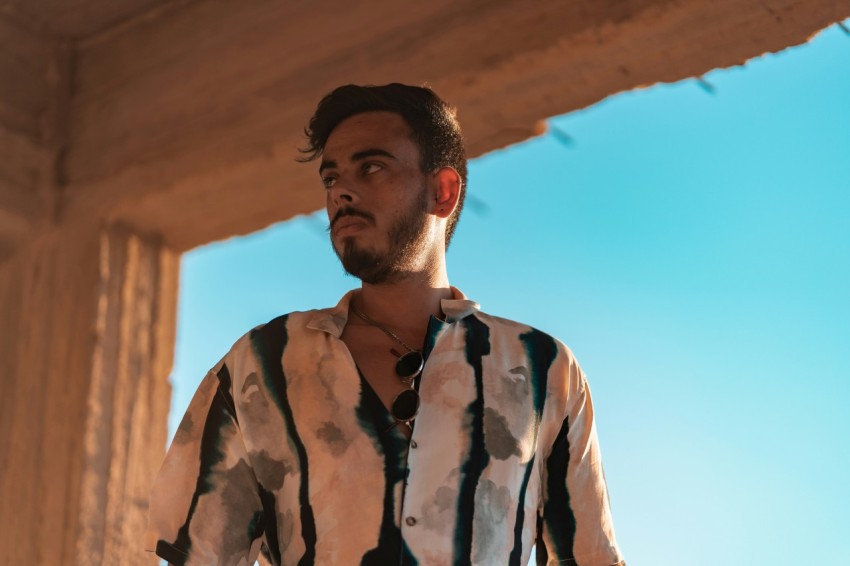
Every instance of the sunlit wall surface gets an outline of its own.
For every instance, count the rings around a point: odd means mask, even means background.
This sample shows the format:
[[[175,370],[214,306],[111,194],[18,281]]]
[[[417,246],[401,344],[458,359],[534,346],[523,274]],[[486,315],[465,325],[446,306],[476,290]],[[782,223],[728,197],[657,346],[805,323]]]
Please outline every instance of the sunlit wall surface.
[[[469,201],[449,255],[450,280],[492,313],[521,320],[562,338],[573,349],[590,380],[619,540],[630,566],[836,564],[845,559],[850,507],[850,204],[850,37],[835,25],[805,46],[753,60],[743,67],[709,73],[704,78],[617,95],[589,109],[551,120],[549,135],[475,160],[471,165]],[[323,213],[316,213],[247,237],[202,248],[184,255],[171,422],[172,432],[202,376],[242,333],[284,312],[333,305],[356,281],[344,276],[329,246]]]

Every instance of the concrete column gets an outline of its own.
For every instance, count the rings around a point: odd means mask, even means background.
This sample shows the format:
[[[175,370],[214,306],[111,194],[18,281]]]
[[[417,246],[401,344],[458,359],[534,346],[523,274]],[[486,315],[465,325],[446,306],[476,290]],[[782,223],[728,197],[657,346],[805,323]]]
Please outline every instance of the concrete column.
[[[115,227],[104,230],[91,226],[65,226],[39,238],[0,267],[0,359],[4,360],[3,393],[0,397],[0,461],[4,462],[0,479],[0,554],[8,564],[157,564],[155,559],[141,551],[149,485],[164,452],[170,391],[167,379],[172,364],[177,290],[178,256],[157,242]]]
[[[79,536],[76,548],[77,562],[128,565],[157,562],[142,551],[142,536],[145,530],[150,484],[163,456],[167,432],[167,420],[171,390],[167,380],[172,365],[177,292],[178,257],[153,239],[146,239],[122,229],[111,229],[100,234],[99,291],[90,388],[86,404],[87,410],[83,454]]]

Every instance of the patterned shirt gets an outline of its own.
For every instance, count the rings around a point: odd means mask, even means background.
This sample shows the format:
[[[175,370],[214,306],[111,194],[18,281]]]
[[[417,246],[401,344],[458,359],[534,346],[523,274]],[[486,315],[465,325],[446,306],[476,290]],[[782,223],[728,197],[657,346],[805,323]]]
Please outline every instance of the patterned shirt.
[[[488,315],[453,287],[454,299],[441,301],[445,320],[431,317],[423,350],[427,362],[416,384],[422,403],[409,441],[358,369],[341,337],[353,291],[346,294],[335,308],[282,315],[244,335],[203,379],[179,427],[153,487],[146,548],[177,565],[252,565],[261,551],[272,564],[440,565],[445,564],[526,565],[536,543],[538,564],[562,563],[595,566],[624,564],[615,539],[588,385],[570,350],[556,339],[525,325]]]

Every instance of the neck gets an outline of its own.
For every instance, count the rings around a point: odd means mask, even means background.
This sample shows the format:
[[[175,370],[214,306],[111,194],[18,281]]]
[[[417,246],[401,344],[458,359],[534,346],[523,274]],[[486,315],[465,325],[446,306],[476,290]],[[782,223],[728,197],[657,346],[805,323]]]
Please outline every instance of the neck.
[[[402,332],[408,336],[413,335],[418,339],[424,337],[430,315],[442,318],[441,299],[450,299],[452,296],[444,261],[437,268],[427,273],[412,275],[398,281],[373,285],[364,283],[359,294],[355,299],[355,306],[375,321]]]

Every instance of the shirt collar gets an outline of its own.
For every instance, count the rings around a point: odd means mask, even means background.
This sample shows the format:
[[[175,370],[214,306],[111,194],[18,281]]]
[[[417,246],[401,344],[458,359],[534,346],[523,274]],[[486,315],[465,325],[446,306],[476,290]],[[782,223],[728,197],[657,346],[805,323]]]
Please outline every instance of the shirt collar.
[[[352,298],[359,290],[355,289],[346,293],[334,307],[314,311],[312,316],[307,324],[307,328],[323,331],[337,338],[341,337],[344,328],[347,323],[349,311],[349,305]],[[452,294],[452,299],[441,299],[441,308],[446,318],[446,323],[454,323],[478,311],[480,307],[478,303],[468,299],[457,287],[450,287]]]
[[[454,286],[450,287],[452,294],[452,299],[441,299],[441,308],[446,318],[446,322],[452,323],[459,321],[468,316],[480,310],[480,304],[467,298],[463,292],[462,292]]]

